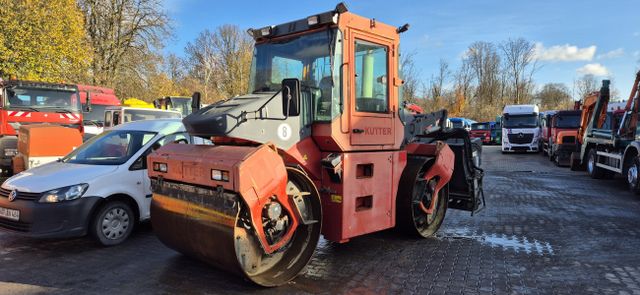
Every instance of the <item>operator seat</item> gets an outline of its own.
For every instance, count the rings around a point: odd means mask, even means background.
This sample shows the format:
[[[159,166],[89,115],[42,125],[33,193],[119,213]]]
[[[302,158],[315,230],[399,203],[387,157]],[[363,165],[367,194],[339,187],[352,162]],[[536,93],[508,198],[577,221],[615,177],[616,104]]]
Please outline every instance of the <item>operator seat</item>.
[[[332,80],[332,76],[325,76],[319,81],[320,95],[318,101],[316,105],[316,112],[317,116],[322,117],[331,117],[331,106],[333,91]]]

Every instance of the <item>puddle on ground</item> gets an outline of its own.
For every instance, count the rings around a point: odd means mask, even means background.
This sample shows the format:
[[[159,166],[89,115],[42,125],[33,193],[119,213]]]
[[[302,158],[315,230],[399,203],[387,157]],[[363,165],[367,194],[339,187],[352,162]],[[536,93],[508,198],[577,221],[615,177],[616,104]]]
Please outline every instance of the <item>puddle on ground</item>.
[[[546,255],[554,255],[553,247],[548,242],[540,241],[535,239],[531,240],[524,236],[510,235],[490,233],[478,233],[465,228],[460,229],[450,229],[444,230],[436,235],[436,237],[444,240],[451,239],[467,239],[474,240],[491,247],[514,251],[518,253],[523,251],[527,254]]]

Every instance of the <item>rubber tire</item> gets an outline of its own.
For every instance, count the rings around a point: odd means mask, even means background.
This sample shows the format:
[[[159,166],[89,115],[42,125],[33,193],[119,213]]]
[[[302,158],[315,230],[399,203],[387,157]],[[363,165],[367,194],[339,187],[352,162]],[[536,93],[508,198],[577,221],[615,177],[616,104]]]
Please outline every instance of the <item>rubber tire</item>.
[[[592,147],[589,151],[587,159],[588,159],[587,166],[587,171],[591,177],[591,178],[596,179],[601,179],[606,177],[607,175],[606,170],[600,167],[597,167],[595,162],[596,156],[596,150]],[[592,170],[590,172],[589,167],[590,166],[592,159],[594,162],[592,166]]]
[[[638,173],[640,170],[640,160],[637,156],[631,165],[631,166],[627,171],[627,175],[629,170],[633,167],[635,168],[636,174],[636,179],[634,183],[629,182],[629,176],[625,175],[627,182],[629,188],[631,192],[635,193],[640,195],[640,177],[638,177]]]
[[[585,170],[584,166],[581,162],[580,159],[575,158],[574,153],[577,153],[579,157],[579,153],[577,152],[572,152],[570,155],[570,162],[569,166],[571,171],[583,171]]]
[[[100,244],[103,246],[114,246],[122,243],[129,237],[133,230],[136,221],[135,216],[132,209],[127,203],[120,201],[110,201],[100,207],[94,215],[90,224],[90,228],[89,228],[91,236]],[[129,220],[129,225],[124,235],[118,239],[113,240],[106,237],[103,233],[101,229],[101,221],[108,212],[117,207],[119,207],[125,210],[130,219]]]
[[[410,236],[422,238],[427,238],[433,236],[441,226],[445,217],[448,206],[449,196],[447,185],[439,191],[439,208],[433,221],[426,229],[420,230],[415,227],[412,202],[413,194],[416,192],[412,189],[411,195],[398,195],[397,202],[396,226],[402,231]],[[418,176],[426,174],[431,167],[428,164],[420,168],[418,172],[405,169],[401,178],[400,185],[404,185],[414,187],[415,181]]]

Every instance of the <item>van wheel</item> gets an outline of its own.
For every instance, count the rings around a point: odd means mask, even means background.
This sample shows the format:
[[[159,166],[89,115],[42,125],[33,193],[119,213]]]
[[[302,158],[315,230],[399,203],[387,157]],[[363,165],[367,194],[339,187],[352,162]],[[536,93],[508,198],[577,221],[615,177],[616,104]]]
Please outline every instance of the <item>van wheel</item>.
[[[132,209],[127,203],[120,201],[112,201],[102,206],[92,220],[90,228],[91,233],[98,243],[104,246],[113,246],[122,243],[131,233],[134,226],[135,218]]]
[[[600,167],[596,166],[596,160],[597,156],[596,151],[593,147],[592,149],[590,149],[588,154],[587,171],[592,178],[596,179],[600,179],[605,177],[605,169],[604,169]]]
[[[637,157],[633,161],[633,162],[629,168],[627,170],[627,181],[630,191],[636,194],[640,194],[640,188],[639,177],[640,167],[640,161]]]

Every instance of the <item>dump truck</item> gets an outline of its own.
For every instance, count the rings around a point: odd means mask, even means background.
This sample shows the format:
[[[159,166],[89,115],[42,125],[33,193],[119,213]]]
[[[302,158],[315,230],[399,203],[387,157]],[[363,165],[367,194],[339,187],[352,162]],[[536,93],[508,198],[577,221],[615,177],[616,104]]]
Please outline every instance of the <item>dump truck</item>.
[[[577,139],[580,126],[580,120],[581,112],[578,110],[561,110],[554,113],[549,121],[550,129],[547,142],[543,147],[543,152],[548,155],[550,161],[554,161],[557,166],[568,166],[570,163],[571,153],[577,151],[578,143]]]
[[[618,174],[624,176],[631,191],[640,194],[640,185],[638,181],[638,171],[640,167],[640,158],[638,157],[640,149],[640,143],[637,139],[640,134],[638,127],[638,109],[640,97],[640,92],[638,88],[640,83],[640,70],[636,75],[632,90],[624,110],[620,110],[623,114],[619,124],[615,123],[615,111],[611,117],[611,122],[607,127],[606,121],[610,96],[609,81],[604,79],[596,101],[583,134],[582,143],[579,158],[582,164],[592,178],[610,178]]]
[[[344,243],[355,237],[396,227],[416,237],[431,237],[442,224],[447,208],[475,212],[484,206],[482,191],[482,171],[474,162],[471,142],[467,130],[446,128],[446,112],[423,114],[405,108],[401,101],[402,81],[398,70],[400,34],[408,29],[408,25],[395,27],[351,13],[341,2],[335,9],[291,22],[249,30],[255,41],[254,58],[249,78],[250,93],[218,102],[202,108],[182,120],[191,135],[212,139],[215,146],[167,145],[155,151],[147,158],[153,194],[151,205],[151,222],[158,238],[168,247],[244,277],[261,286],[277,286],[292,280],[307,264],[315,250],[321,234],[329,241]]]
[[[548,143],[549,145],[549,139],[551,135],[552,127],[551,121],[552,117],[557,111],[555,109],[550,111],[540,112],[539,118],[540,124],[540,139],[538,142],[539,150],[543,152],[543,155],[548,155],[547,151],[549,148]]]
[[[38,123],[48,123],[75,129],[82,134],[84,130],[82,109],[76,85],[19,80],[0,80],[0,134],[0,174],[4,176],[13,175],[13,169],[12,158],[17,155],[18,133],[20,126]]]

